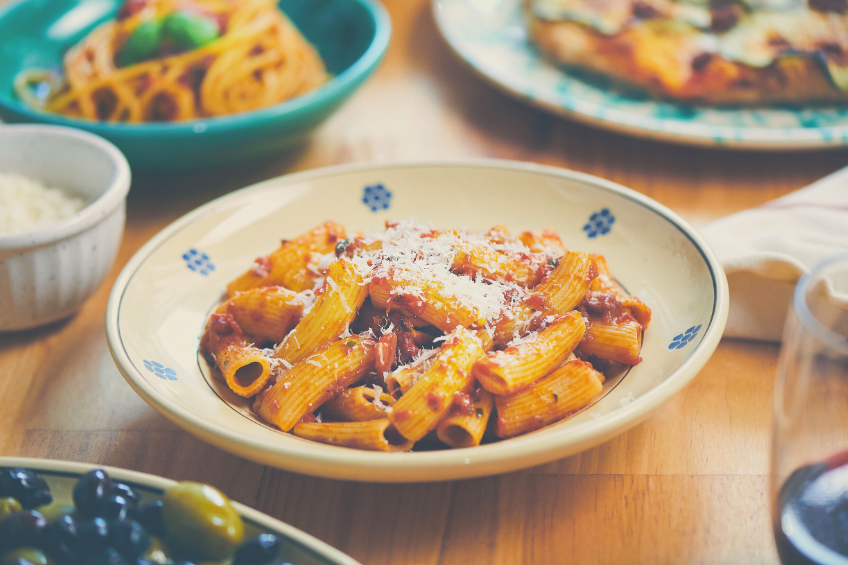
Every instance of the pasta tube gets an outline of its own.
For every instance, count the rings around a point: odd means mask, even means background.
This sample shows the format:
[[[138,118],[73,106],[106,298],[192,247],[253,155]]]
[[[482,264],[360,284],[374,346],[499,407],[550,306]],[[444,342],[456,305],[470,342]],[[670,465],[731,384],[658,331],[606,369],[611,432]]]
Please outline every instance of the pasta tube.
[[[334,398],[324,404],[321,408],[322,417],[328,421],[340,421],[345,422],[374,420],[386,417],[386,408],[394,402],[394,398],[380,391],[379,396],[379,405],[375,401],[378,397],[378,392],[373,387],[361,386],[344,390]]]
[[[249,344],[241,328],[230,314],[214,313],[211,317],[201,340],[201,348],[213,357],[227,384],[233,392],[244,397],[251,397],[264,388],[271,375],[271,362],[260,350]]]
[[[226,312],[232,315],[235,320],[247,335],[264,338],[275,343],[282,341],[300,319],[303,309],[303,303],[298,294],[282,287],[265,287],[242,292],[236,292],[232,298],[226,302]]]
[[[274,355],[289,364],[294,364],[304,359],[319,348],[337,338],[352,323],[368,293],[368,286],[364,285],[362,279],[349,259],[341,258],[329,265],[324,285],[323,293],[318,296],[311,309],[277,348]]]
[[[590,315],[584,339],[580,344],[580,350],[585,354],[593,355],[599,358],[615,361],[629,365],[635,365],[642,361],[640,354],[642,329],[639,323],[634,320],[608,324]]]
[[[563,255],[567,252],[556,230],[550,229],[542,229],[544,230],[525,231],[519,235],[518,240],[534,253],[544,253],[558,257]]]
[[[447,416],[439,424],[437,430],[438,439],[453,448],[471,447],[479,445],[487,426],[494,404],[494,396],[484,389],[479,388],[462,398],[464,402],[454,404]],[[460,392],[457,396],[465,394]]]
[[[326,346],[292,367],[271,389],[264,393],[259,408],[259,413],[262,419],[276,425],[284,431],[290,431],[298,421],[306,415],[311,413],[350,385],[363,379],[374,367],[374,341],[360,336],[352,336]]]
[[[447,340],[431,365],[415,383],[393,406],[389,418],[403,436],[413,441],[417,441],[425,436],[429,430],[435,429],[439,421],[448,411],[453,403],[454,396],[467,387],[470,380],[471,366],[485,352],[479,339],[471,332],[459,327]]]
[[[593,257],[597,265],[598,275],[592,282],[590,286],[591,291],[614,294],[616,296],[620,305],[632,314],[642,327],[643,330],[646,329],[651,319],[651,310],[638,298],[627,293],[614,279],[603,256],[595,254]]]
[[[236,292],[267,286],[283,286],[296,292],[312,289],[323,275],[317,266],[323,255],[333,253],[338,242],[346,237],[345,227],[340,224],[328,221],[292,240],[284,240],[281,247],[266,257],[261,257],[256,260],[252,268],[227,285],[228,297]]]
[[[453,273],[475,276],[481,275],[484,279],[498,281],[509,281],[523,287],[532,287],[537,285],[546,272],[546,259],[541,257],[534,261],[528,259],[522,260],[518,258],[483,245],[465,241],[457,240],[456,251],[451,269]]]
[[[423,355],[406,365],[397,368],[386,377],[387,392],[397,399],[402,394],[407,392],[424,372],[429,368],[433,361],[432,353],[431,355]]]
[[[494,226],[483,234],[491,243],[499,244],[510,243],[516,242],[516,238],[511,234],[506,226],[502,224],[499,224]]]
[[[392,452],[410,450],[414,443],[401,435],[387,418],[377,420],[335,423],[301,423],[296,425],[293,430],[294,435],[302,438],[327,444],[348,447],[357,449]]]
[[[390,373],[386,378],[387,391],[394,397],[398,397],[402,394],[409,390],[417,379],[424,371],[424,367],[416,367],[412,365],[405,365]]]
[[[444,284],[435,279],[426,279],[414,276],[395,268],[389,277],[375,277],[370,284],[370,296],[375,307],[387,310],[397,309],[406,314],[417,317],[444,332],[451,332],[457,327],[468,327],[475,324],[481,326],[485,325],[486,320],[475,308],[464,305],[446,291]]]
[[[483,348],[484,352],[488,352],[492,350],[494,346],[494,343],[492,335],[488,329],[484,328],[483,329],[477,330],[473,332],[480,341]]]
[[[564,362],[573,349],[579,344],[586,330],[585,322],[579,312],[572,311],[557,318],[535,336],[504,350],[488,353],[473,365],[473,374],[485,389],[495,394],[502,395],[514,394],[545,375]]]
[[[504,348],[510,342],[525,335],[541,326],[545,317],[554,313],[541,306],[533,307],[525,303],[519,305],[508,314],[504,314],[496,321],[494,330],[493,343],[496,348]]]
[[[577,360],[571,360],[547,376],[536,382],[526,389],[511,395],[494,397],[497,410],[497,435],[502,438],[512,437],[538,429],[563,419],[577,410],[585,406],[603,390],[604,375],[593,368],[589,363]]]
[[[582,300],[588,289],[591,282],[597,275],[597,269],[591,254],[579,252],[567,252],[560,260],[557,266],[532,292],[544,299],[549,308],[559,314],[563,314],[574,309]]]

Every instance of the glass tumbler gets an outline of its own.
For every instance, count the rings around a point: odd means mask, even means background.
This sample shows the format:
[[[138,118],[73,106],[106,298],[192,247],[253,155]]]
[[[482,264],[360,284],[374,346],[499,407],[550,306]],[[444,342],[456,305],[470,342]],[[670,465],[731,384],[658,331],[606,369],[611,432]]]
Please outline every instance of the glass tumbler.
[[[777,548],[782,564],[831,564],[848,565],[848,252],[826,260],[801,279],[796,289],[786,324],[775,386],[775,396],[771,475],[772,515]]]

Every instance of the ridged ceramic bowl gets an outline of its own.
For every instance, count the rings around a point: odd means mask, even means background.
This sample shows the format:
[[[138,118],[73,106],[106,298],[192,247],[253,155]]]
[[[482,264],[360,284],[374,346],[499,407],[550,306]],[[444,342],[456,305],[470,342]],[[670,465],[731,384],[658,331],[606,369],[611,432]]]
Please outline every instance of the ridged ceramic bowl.
[[[580,452],[618,435],[650,415],[693,379],[717,346],[726,322],[728,307],[727,282],[718,261],[703,239],[677,215],[649,198],[603,179],[562,169],[509,161],[467,161],[333,167],[276,178],[214,200],[176,221],[147,243],[129,262],[114,285],[107,311],[107,338],[114,360],[129,383],[145,400],[171,420],[210,443],[256,461],[298,472],[351,480],[403,482],[445,480],[500,473],[540,464]],[[615,278],[650,307],[654,315],[643,339],[640,364],[607,378],[601,397],[571,418],[515,438],[471,448],[399,453],[377,453],[315,443],[287,434],[255,417],[247,400],[237,396],[213,377],[197,348],[207,316],[221,298],[227,283],[243,272],[254,260],[278,247],[281,238],[291,238],[330,218],[345,225],[349,231],[383,229],[386,221],[411,217],[440,228],[463,228],[481,232],[502,223],[515,234],[528,229],[555,228],[569,250],[603,253]]]
[[[59,222],[33,231],[0,236],[0,331],[19,330],[50,323],[71,316],[101,284],[114,262],[120,243],[125,221],[125,203],[130,184],[130,171],[126,159],[112,144],[94,135],[70,128],[39,125],[0,126],[0,173],[16,173],[39,180],[48,186],[63,188],[84,199],[86,207],[76,214]]]
[[[391,26],[388,15],[378,0],[280,0],[279,6],[318,50],[333,78],[318,89],[282,103],[252,111],[212,118],[170,123],[125,124],[93,121],[33,110],[18,99],[13,90],[14,77],[24,68],[61,68],[64,53],[98,25],[114,16],[124,0],[100,0],[84,2],[77,0],[12,0],[0,7],[0,118],[9,122],[36,122],[77,127],[99,135],[112,142],[124,153],[135,171],[186,171],[224,165],[283,151],[304,140],[309,133],[335,111],[375,70],[388,46]]]

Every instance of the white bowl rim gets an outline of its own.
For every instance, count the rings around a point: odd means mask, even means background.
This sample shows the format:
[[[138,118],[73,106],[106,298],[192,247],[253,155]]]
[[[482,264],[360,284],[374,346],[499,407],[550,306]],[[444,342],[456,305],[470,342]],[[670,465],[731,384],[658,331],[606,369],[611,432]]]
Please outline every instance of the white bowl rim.
[[[0,467],[22,467],[38,472],[58,473],[74,475],[81,475],[95,469],[103,469],[112,477],[124,482],[135,483],[149,489],[163,491],[175,485],[177,481],[154,475],[126,469],[96,464],[37,458],[11,457],[0,456]],[[240,515],[264,528],[281,534],[297,544],[303,546],[327,559],[335,561],[343,565],[361,565],[357,561],[330,545],[290,525],[236,501],[230,501]]]
[[[65,126],[34,124],[3,124],[0,128],[0,136],[26,135],[39,133],[64,138],[73,143],[87,144],[104,154],[116,166],[116,172],[109,185],[103,193],[79,212],[58,222],[31,231],[0,235],[0,250],[33,248],[61,240],[82,232],[100,221],[116,208],[127,196],[131,182],[131,174],[129,165],[123,154],[112,143],[97,135],[81,130]]]
[[[257,183],[210,201],[173,222],[137,251],[120,273],[111,291],[106,314],[107,343],[117,367],[132,388],[162,415],[201,438],[231,452],[283,468],[281,461],[287,458],[309,462],[311,467],[322,465],[326,470],[325,477],[348,479],[354,474],[345,472],[344,467],[367,471],[391,469],[398,472],[391,478],[369,478],[361,472],[355,474],[363,480],[377,482],[411,482],[401,472],[406,469],[442,470],[456,466],[477,466],[478,472],[454,473],[422,479],[426,481],[452,480],[450,478],[491,475],[483,469],[488,464],[506,459],[515,460],[575,444],[591,447],[599,443],[595,438],[603,437],[608,439],[637,424],[687,385],[707,362],[720,341],[728,317],[729,295],[726,276],[717,258],[702,236],[684,220],[665,206],[633,190],[599,177],[562,168],[528,162],[494,159],[460,159],[347,164],[320,168],[281,176]],[[331,449],[305,449],[300,445],[272,444],[239,434],[235,430],[195,415],[156,390],[131,360],[122,342],[119,326],[121,300],[134,273],[162,243],[184,227],[253,192],[260,192],[284,181],[277,189],[286,190],[294,183],[367,170],[402,169],[411,167],[462,168],[475,167],[546,174],[591,185],[634,201],[663,217],[676,227],[696,246],[712,276],[715,298],[712,315],[703,338],[683,364],[647,393],[601,418],[572,427],[560,438],[531,434],[476,447],[438,451],[391,453],[374,452],[338,447]],[[529,466],[517,464],[510,467],[516,469]]]

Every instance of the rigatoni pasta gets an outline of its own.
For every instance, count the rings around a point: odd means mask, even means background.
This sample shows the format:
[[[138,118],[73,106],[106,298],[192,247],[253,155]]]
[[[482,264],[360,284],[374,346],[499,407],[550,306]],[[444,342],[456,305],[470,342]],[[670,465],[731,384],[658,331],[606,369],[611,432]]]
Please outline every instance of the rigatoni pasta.
[[[386,451],[407,451],[420,442],[454,448],[474,447],[498,437],[509,438],[555,423],[590,405],[603,391],[604,376],[591,364],[601,359],[604,367],[638,364],[642,333],[650,320],[650,309],[614,281],[603,256],[566,249],[555,230],[524,231],[516,237],[500,224],[483,234],[437,229],[410,221],[387,223],[385,232],[346,236],[345,227],[329,221],[283,244],[228,285],[226,299],[213,311],[201,341],[201,348],[235,393],[253,400],[252,406],[261,419],[301,438],[344,447]]]
[[[562,419],[587,404],[601,392],[604,376],[593,368],[591,364],[578,360],[567,362],[549,375],[538,381],[525,390],[512,395],[496,397],[497,415],[497,435],[503,438],[513,437],[549,425]]]
[[[516,343],[503,350],[489,353],[474,364],[473,375],[485,389],[494,394],[507,395],[520,391],[547,374],[562,363],[581,341],[585,333],[586,324],[579,312],[573,311],[561,316],[553,316],[544,329],[537,333],[529,334]]]

